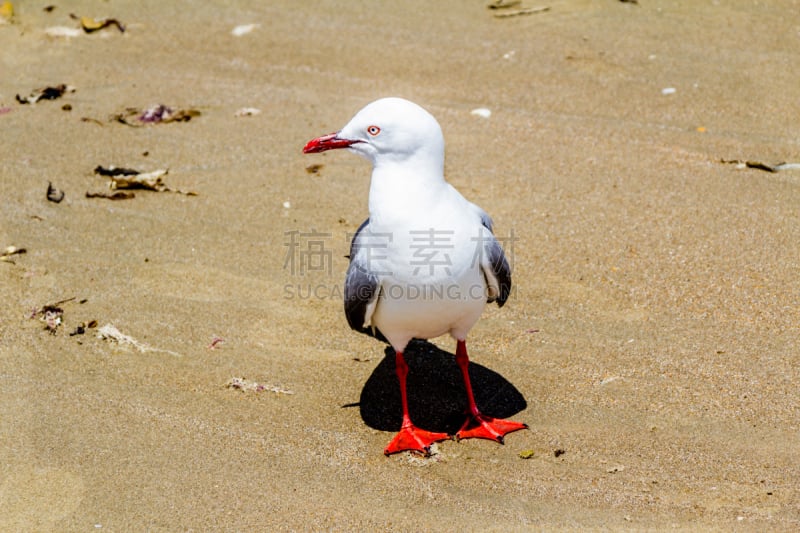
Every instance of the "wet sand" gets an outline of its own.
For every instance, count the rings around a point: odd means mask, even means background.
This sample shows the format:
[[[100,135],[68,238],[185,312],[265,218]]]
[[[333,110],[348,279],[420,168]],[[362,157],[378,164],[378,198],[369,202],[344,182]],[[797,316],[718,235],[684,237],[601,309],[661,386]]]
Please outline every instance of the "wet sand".
[[[0,172],[0,249],[13,244],[28,251],[0,264],[0,529],[12,531],[425,530],[797,530],[800,526],[800,400],[800,170],[771,173],[719,161],[800,162],[797,52],[800,22],[795,2],[596,2],[552,1],[546,13],[497,20],[483,2],[350,3],[244,2],[231,9],[222,3],[78,2],[46,13],[38,3],[16,2],[16,24],[0,26],[0,127],[3,145]],[[491,214],[513,260],[515,293],[504,309],[489,308],[471,334],[470,345],[481,407],[529,423],[530,430],[510,434],[503,446],[487,441],[443,442],[430,459],[381,453],[399,422],[399,399],[384,345],[348,330],[340,300],[349,236],[367,215],[368,163],[343,152],[304,157],[300,148],[311,138],[340,128],[364,104],[388,94],[415,100],[439,118],[447,141],[447,179]],[[432,429],[446,428],[464,407],[450,338],[412,349],[412,400]],[[86,191],[105,191],[107,179],[92,173],[96,165],[168,170],[167,186],[198,194],[138,191],[130,201],[85,198]],[[203,113],[187,122],[132,127],[109,121],[110,115],[159,103]],[[116,17],[127,26],[72,38],[46,37],[48,26],[78,27],[69,14]],[[58,100],[21,106],[14,95],[62,82],[76,88]],[[69,298],[54,335],[32,311]],[[98,338],[97,329],[111,323],[144,349]],[[225,387],[234,376],[265,385],[261,392]],[[66,193],[59,204],[45,200],[48,181]],[[232,36],[234,26],[258,23],[250,34]],[[297,255],[322,242],[324,255]],[[262,110],[255,116],[234,116],[244,106]],[[488,119],[469,113],[480,106],[493,111]],[[81,322],[98,326],[71,336]]]

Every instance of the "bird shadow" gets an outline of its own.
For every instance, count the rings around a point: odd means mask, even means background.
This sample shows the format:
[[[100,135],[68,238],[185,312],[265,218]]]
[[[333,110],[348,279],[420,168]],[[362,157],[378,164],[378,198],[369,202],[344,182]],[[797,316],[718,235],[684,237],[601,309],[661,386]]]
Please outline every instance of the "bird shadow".
[[[467,397],[461,374],[453,354],[442,350],[427,341],[413,340],[403,354],[409,367],[407,386],[410,416],[415,425],[428,430],[453,434],[459,430],[464,422],[467,411]],[[402,420],[401,396],[395,369],[395,351],[387,346],[384,358],[369,377],[362,390],[359,404],[361,417],[369,427],[384,431],[399,431]],[[472,361],[468,367],[476,403],[483,414],[499,418],[507,418],[525,409],[528,405],[521,393],[502,375]]]

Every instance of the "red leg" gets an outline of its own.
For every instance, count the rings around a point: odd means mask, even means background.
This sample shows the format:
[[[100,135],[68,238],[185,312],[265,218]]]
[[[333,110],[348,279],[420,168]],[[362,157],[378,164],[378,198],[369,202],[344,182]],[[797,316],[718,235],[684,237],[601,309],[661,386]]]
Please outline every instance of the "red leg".
[[[430,432],[414,426],[409,415],[406,387],[406,380],[408,372],[408,366],[404,359],[402,352],[396,351],[396,371],[400,386],[403,416],[401,430],[383,451],[387,455],[407,450],[419,452],[429,456],[430,450],[430,445],[435,442],[450,439],[449,435],[445,433]]]
[[[465,423],[456,435],[456,439],[475,438],[481,438],[493,440],[503,443],[504,436],[511,432],[527,428],[527,424],[502,419],[498,419],[484,415],[479,411],[475,401],[468,371],[469,361],[465,341],[457,340],[456,361],[462,373],[468,399],[469,414]]]

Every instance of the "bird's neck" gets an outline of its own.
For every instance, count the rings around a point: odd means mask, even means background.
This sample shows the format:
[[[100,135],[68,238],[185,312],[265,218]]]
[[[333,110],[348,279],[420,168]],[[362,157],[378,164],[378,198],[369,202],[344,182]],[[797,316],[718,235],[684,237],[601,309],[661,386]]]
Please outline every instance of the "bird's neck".
[[[403,219],[428,208],[438,200],[441,190],[447,186],[443,172],[443,163],[438,161],[419,161],[411,165],[407,160],[401,164],[390,161],[383,161],[374,165],[371,181],[369,197],[369,207],[371,220]]]

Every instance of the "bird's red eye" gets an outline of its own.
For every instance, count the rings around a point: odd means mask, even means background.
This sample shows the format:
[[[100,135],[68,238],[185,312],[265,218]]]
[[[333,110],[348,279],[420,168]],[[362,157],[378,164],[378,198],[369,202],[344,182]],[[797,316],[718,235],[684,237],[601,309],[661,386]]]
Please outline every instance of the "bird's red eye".
[[[379,127],[374,125],[367,128],[367,132],[372,136],[377,136],[380,132],[381,131]]]

